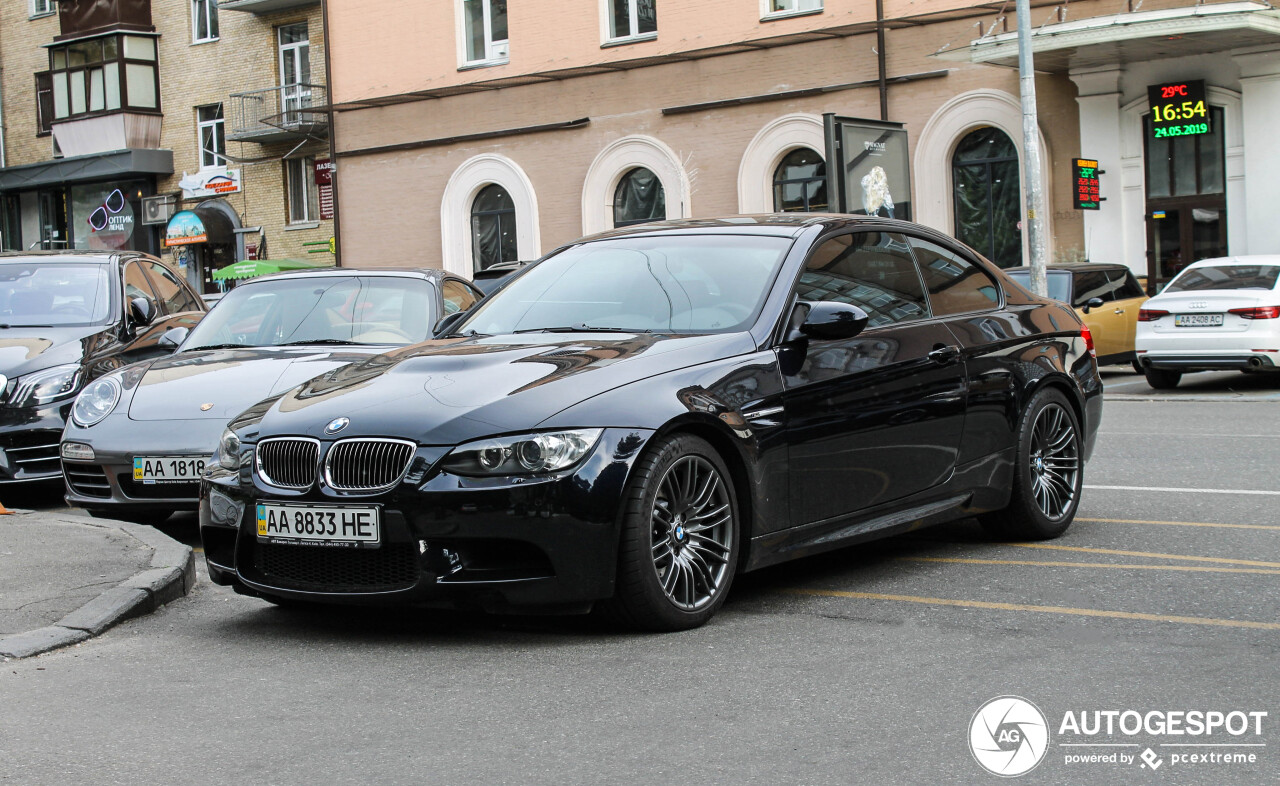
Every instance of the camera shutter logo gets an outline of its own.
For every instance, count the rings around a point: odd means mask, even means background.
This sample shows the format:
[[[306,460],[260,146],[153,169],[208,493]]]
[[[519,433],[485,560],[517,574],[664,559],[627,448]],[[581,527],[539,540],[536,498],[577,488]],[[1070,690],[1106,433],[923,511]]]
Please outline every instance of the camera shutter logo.
[[[1032,702],[1017,696],[1001,696],[986,702],[974,715],[969,726],[969,747],[976,762],[990,773],[1004,777],[1015,777],[1031,771],[1043,761],[1049,746],[1049,732],[1047,718]]]

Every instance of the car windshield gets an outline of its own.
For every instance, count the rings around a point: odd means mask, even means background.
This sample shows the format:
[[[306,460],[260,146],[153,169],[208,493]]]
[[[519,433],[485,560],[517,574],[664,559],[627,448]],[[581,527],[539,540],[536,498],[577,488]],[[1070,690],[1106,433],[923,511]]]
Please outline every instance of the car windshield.
[[[1070,273],[1066,271],[1047,271],[1048,296],[1052,299],[1070,303]],[[1005,271],[1013,280],[1030,292],[1030,271],[1026,269],[1006,270]]]
[[[619,332],[712,333],[743,330],[762,305],[792,240],[786,238],[730,235],[693,235],[659,236],[640,235],[591,242],[571,247],[537,264],[487,300],[453,332],[492,335],[549,330],[615,330]]]
[[[327,276],[269,280],[240,286],[228,292],[191,332],[182,347],[183,351],[220,346],[274,346],[311,343],[330,344],[405,345],[427,340],[434,318],[434,288],[426,280],[397,277],[333,277]]]
[[[1163,291],[1168,292],[1241,289],[1268,290],[1275,288],[1280,272],[1280,265],[1217,265],[1188,269],[1175,278]]]
[[[0,323],[7,327],[87,325],[105,323],[110,313],[111,303],[108,270],[105,264],[81,264],[25,260],[0,263]]]

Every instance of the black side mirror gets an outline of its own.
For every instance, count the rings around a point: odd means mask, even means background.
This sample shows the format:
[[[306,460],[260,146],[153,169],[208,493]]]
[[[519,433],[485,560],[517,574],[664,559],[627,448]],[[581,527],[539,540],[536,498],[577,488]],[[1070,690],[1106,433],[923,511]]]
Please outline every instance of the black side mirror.
[[[149,299],[144,297],[137,297],[130,300],[129,306],[131,315],[135,323],[140,326],[147,326],[151,324],[154,319],[156,312],[155,304]]]
[[[166,349],[175,350],[185,339],[191,330],[184,326],[178,326],[167,330],[160,338],[157,342],[158,346]]]
[[[433,330],[433,338],[440,337],[447,333],[467,315],[468,311],[461,311],[447,315],[437,322]]]
[[[1100,307],[1104,305],[1104,301],[1100,297],[1095,297],[1088,300],[1082,309],[1083,313],[1088,314],[1091,309]]]
[[[804,338],[811,338],[821,340],[837,340],[853,338],[864,330],[869,320],[869,315],[862,309],[851,304],[832,301],[820,301],[807,304],[808,312],[799,326],[793,329],[787,337],[788,342]]]

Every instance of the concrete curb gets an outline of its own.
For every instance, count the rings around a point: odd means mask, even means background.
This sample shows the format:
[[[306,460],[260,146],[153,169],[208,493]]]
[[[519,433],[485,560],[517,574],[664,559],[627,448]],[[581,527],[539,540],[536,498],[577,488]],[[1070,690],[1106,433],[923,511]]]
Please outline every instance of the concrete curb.
[[[102,632],[123,621],[153,612],[161,606],[188,594],[195,584],[196,576],[193,550],[154,528],[130,523],[105,520],[92,520],[70,516],[53,516],[58,521],[83,525],[117,528],[153,550],[149,568],[138,573],[67,615],[54,625],[22,633],[0,636],[0,658],[25,658],[83,641]]]

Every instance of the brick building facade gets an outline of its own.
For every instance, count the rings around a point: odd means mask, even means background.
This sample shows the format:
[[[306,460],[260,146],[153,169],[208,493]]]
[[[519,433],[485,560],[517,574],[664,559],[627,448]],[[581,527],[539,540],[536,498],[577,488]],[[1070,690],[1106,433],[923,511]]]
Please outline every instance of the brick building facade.
[[[329,158],[327,115],[309,110],[327,103],[322,12],[317,0],[114,0],[108,4],[77,0],[24,0],[0,4],[0,58],[4,139],[0,149],[0,227],[4,249],[131,247],[171,257],[201,290],[216,291],[211,272],[248,256],[332,262],[327,243],[334,233],[326,194],[322,219],[321,188],[315,181],[315,161]],[[206,230],[204,242],[165,241],[168,216],[190,212]]]
[[[1003,265],[1024,260],[1021,115],[1016,70],[1004,53],[1015,21],[1011,3],[962,0],[769,0],[590,0],[578,3],[435,0],[387,5],[351,0],[329,4],[335,154],[344,264],[387,264],[386,239],[413,250],[421,261],[465,274],[497,261],[534,258],[583,234],[646,218],[723,215],[789,209],[830,209],[823,115],[894,121],[907,131],[912,218],[952,233]],[[1216,215],[1214,249],[1242,253],[1280,250],[1252,217],[1279,172],[1246,176],[1244,136],[1258,129],[1280,61],[1273,10],[1260,3],[1149,0],[1140,6],[1107,0],[1033,1],[1040,125],[1051,259],[1119,261],[1159,279],[1193,255],[1150,261],[1149,239],[1167,229],[1147,217],[1146,173],[1157,156],[1168,167],[1176,151],[1146,146],[1141,128],[1147,85],[1166,80],[1207,79],[1213,112],[1226,111],[1221,137],[1206,135],[1203,167],[1226,166],[1213,194],[1193,193],[1197,217]],[[1073,158],[1102,160],[1101,211],[1075,209]],[[1061,51],[1059,33],[1086,28],[1070,52]],[[1256,33],[1246,37],[1217,30],[1228,17]],[[396,57],[368,57],[374,50],[395,51]],[[1098,125],[1115,121],[1110,137]]]

